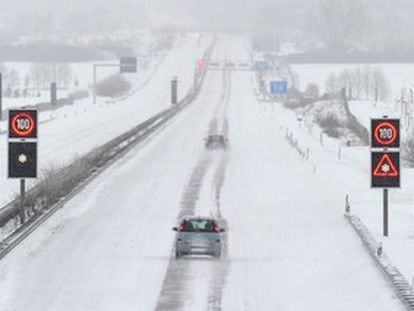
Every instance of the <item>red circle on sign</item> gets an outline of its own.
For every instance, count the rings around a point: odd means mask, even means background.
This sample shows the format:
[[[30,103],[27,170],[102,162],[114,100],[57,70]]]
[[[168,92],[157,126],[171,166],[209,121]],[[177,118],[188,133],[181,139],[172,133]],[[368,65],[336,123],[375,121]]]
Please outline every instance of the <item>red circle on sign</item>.
[[[394,125],[389,122],[382,122],[376,127],[374,132],[374,136],[378,143],[382,144],[383,145],[389,145],[393,143],[396,140],[397,136],[397,131]],[[391,138],[385,140],[380,137],[379,135],[379,131],[383,128],[387,128],[387,127],[391,129],[392,130],[392,134]]]
[[[32,116],[26,113],[22,112],[15,115],[12,120],[11,125],[12,129],[14,133],[20,136],[26,136],[30,135],[33,131],[35,126]],[[27,129],[23,130],[19,129],[17,123],[17,121],[20,119],[28,119],[29,123],[29,125]]]

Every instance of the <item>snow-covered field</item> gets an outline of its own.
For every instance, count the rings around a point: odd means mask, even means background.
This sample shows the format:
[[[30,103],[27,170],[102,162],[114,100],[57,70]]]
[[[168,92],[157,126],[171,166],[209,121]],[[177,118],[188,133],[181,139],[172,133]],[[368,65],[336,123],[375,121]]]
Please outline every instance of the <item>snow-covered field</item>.
[[[0,305],[6,310],[296,310],[385,310],[405,310],[364,249],[358,237],[343,216],[345,194],[349,193],[356,212],[373,220],[376,214],[378,193],[369,189],[368,169],[354,159],[364,154],[352,148],[345,150],[340,161],[332,144],[321,146],[318,137],[311,135],[305,126],[300,126],[294,113],[274,103],[272,108],[257,101],[253,89],[254,80],[250,72],[231,72],[227,76],[217,70],[208,73],[200,96],[194,104],[156,137],[137,147],[98,178],[10,254],[0,262]],[[226,250],[221,261],[203,257],[187,258],[177,261],[171,255],[174,235],[171,230],[185,203],[190,177],[196,172],[203,172],[196,181],[198,192],[192,194],[194,214],[222,215],[227,222]],[[154,79],[130,104],[136,106],[124,115],[117,115],[116,123],[93,124],[89,131],[96,142],[120,128],[137,112],[144,114],[168,105],[167,93],[157,98],[160,87],[167,83],[178,61],[167,58]],[[202,140],[216,122],[227,128],[230,146],[226,152],[206,152]],[[225,55],[234,60],[246,57],[243,40],[226,36],[219,41],[214,57]],[[93,118],[70,110],[67,117],[81,129],[78,138],[60,146],[87,149],[77,145],[84,124]],[[310,148],[309,161],[298,155],[285,139],[287,128],[299,142]],[[182,53],[194,55],[195,43],[190,40]],[[115,110],[99,105],[94,114],[101,109],[115,115]],[[398,229],[392,229],[391,234],[399,239]],[[146,109],[136,109],[144,100]],[[49,133],[45,124],[43,137]],[[405,203],[402,194],[397,202]],[[392,203],[396,203],[397,196],[392,196]],[[229,87],[229,95],[222,91]],[[174,277],[164,279],[166,273]]]
[[[342,192],[342,201],[337,202],[344,210],[345,204],[345,195],[349,194],[351,201],[351,213],[358,215],[367,226],[378,242],[382,242],[387,253],[404,275],[409,282],[414,274],[414,249],[411,242],[414,235],[414,221],[413,214],[414,198],[412,188],[414,181],[414,170],[403,165],[401,169],[401,189],[390,189],[390,214],[389,219],[390,225],[390,236],[386,238],[382,236],[382,189],[370,189],[370,147],[345,147],[340,141],[324,136],[322,144],[320,138],[320,129],[316,126],[311,127],[298,123],[296,114],[292,111],[285,111],[280,105],[274,104],[271,110],[271,106],[263,107],[270,116],[282,124],[282,129],[293,133],[294,138],[302,150],[309,149],[309,155],[308,165],[315,171],[315,178],[319,178],[320,175],[327,176],[333,181]],[[386,111],[391,118],[400,116],[395,110],[382,107],[382,103],[376,104],[363,102],[361,103],[351,103],[351,110],[368,129],[370,128],[370,118],[379,117]],[[321,195],[332,190],[328,188]]]
[[[47,87],[40,86],[40,95],[38,97],[35,85],[36,73],[41,81],[42,78],[57,82],[58,90],[58,98],[65,98],[68,93],[84,90],[92,92],[93,74],[93,64],[104,65],[97,68],[97,81],[102,80],[112,75],[119,73],[119,59],[115,58],[111,60],[86,62],[64,63],[41,63],[19,62],[5,62],[1,64],[5,69],[3,87],[3,91],[8,87],[10,71],[15,71],[17,76],[13,89],[24,89],[25,80],[28,79],[28,87],[30,96],[17,98],[13,97],[4,97],[2,108],[6,109],[38,104],[39,103],[50,102],[50,91]],[[152,51],[152,46],[157,44],[162,38],[150,33],[141,33],[134,41],[130,43],[134,48],[137,54],[137,74],[125,74],[128,80],[138,85],[150,77],[165,57],[168,51],[160,51],[156,52]],[[60,82],[55,78],[59,76],[59,70],[60,66],[66,66],[68,73],[66,87],[61,80]],[[176,46],[182,44],[183,37],[179,35],[175,43]],[[197,41],[198,34],[188,35],[193,37]]]
[[[401,89],[406,88],[414,88],[414,63],[373,63],[371,64],[297,64],[291,66],[292,70],[296,73],[299,79],[299,87],[304,90],[309,83],[315,83],[319,86],[321,93],[325,92],[326,81],[330,74],[338,75],[344,70],[346,69],[350,71],[359,68],[363,68],[367,66],[374,67],[378,67],[382,69],[386,78],[390,85],[390,101],[392,101],[400,96]]]
[[[178,99],[184,97],[192,85],[195,64],[197,59],[201,58],[206,49],[211,42],[212,37],[207,35],[200,39],[198,34],[189,34],[178,39],[176,46],[165,58],[159,68],[143,88],[124,99],[108,101],[107,98],[98,98],[98,103],[94,106],[90,97],[77,102],[72,106],[65,106],[57,110],[40,113],[38,156],[39,173],[53,166],[58,167],[119,135],[158,112],[170,106],[170,81],[173,76],[179,76],[179,86]],[[9,201],[18,190],[18,180],[7,179],[6,152],[0,154],[0,181],[2,188],[0,195],[0,207]],[[3,120],[0,124],[0,146],[1,150],[7,150],[6,139],[7,122]],[[143,82],[137,77],[137,86]]]

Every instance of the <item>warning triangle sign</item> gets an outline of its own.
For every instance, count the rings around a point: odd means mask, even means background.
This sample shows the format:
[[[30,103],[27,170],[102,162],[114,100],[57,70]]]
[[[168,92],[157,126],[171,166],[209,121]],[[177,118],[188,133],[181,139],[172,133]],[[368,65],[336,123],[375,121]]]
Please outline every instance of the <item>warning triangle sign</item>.
[[[395,165],[389,155],[389,154],[385,153],[380,160],[374,171],[373,175],[377,177],[397,177],[399,173],[395,166]]]

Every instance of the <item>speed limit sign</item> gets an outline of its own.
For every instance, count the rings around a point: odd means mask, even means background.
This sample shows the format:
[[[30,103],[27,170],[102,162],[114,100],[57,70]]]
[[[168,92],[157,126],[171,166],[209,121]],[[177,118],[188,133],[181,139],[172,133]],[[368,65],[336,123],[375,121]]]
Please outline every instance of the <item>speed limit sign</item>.
[[[9,124],[8,128],[9,138],[37,138],[37,110],[9,110]]]
[[[400,148],[400,119],[371,119],[371,148]]]

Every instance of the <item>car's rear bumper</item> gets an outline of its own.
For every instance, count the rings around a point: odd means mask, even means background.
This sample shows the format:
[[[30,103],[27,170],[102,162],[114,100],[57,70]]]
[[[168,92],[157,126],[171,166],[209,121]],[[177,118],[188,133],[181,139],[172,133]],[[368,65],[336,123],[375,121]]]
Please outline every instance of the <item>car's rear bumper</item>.
[[[196,245],[184,243],[177,243],[176,246],[176,251],[180,253],[181,254],[212,254],[212,255],[220,253],[221,249],[221,244],[216,242],[216,244],[202,245]]]

